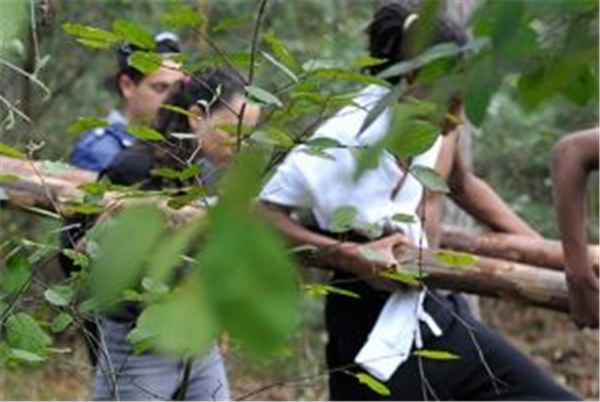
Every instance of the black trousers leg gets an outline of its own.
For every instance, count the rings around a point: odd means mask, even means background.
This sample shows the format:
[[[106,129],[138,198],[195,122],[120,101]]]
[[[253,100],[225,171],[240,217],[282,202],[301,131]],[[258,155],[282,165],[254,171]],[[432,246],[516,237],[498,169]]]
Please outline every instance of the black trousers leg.
[[[361,372],[358,368],[335,372],[336,368],[352,366],[354,358],[364,343],[372,325],[373,317],[368,317],[366,321],[372,322],[369,330],[352,340],[347,339],[349,335],[357,335],[352,331],[330,333],[330,342],[327,347],[328,368],[335,371],[330,376],[330,395],[332,400],[578,400],[579,398],[556,383],[550,376],[543,372],[526,357],[495,332],[474,319],[470,314],[463,298],[453,295],[445,297],[434,295],[426,297],[426,309],[444,330],[442,337],[434,337],[426,326],[421,326],[425,349],[452,352],[460,357],[456,360],[442,361],[411,356],[397,371],[386,384],[392,393],[389,397],[378,395],[347,372]],[[357,306],[337,312],[328,307],[328,318],[337,317],[335,323],[327,328],[340,331],[339,317],[350,320],[352,310],[358,314]],[[330,307],[338,307],[349,302],[337,300]],[[352,321],[356,322],[361,319],[355,315]]]

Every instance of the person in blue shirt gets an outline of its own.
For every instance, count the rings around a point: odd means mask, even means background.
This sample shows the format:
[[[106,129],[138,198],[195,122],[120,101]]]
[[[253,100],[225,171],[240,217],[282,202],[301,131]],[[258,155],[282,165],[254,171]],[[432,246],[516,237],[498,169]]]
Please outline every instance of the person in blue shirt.
[[[107,118],[108,126],[88,131],[83,134],[74,147],[68,161],[76,167],[101,173],[108,168],[118,154],[135,143],[136,138],[127,132],[127,124],[146,125],[152,124],[162,104],[168,96],[171,88],[184,77],[178,64],[167,59],[159,70],[150,74],[144,74],[128,64],[128,57],[139,48],[123,42],[117,49],[118,70],[113,81],[116,89],[123,101],[122,112],[113,110]],[[61,249],[72,249],[77,241],[84,233],[86,227],[89,223],[87,217],[75,216],[64,222],[67,228],[60,233]],[[165,56],[180,53],[180,44],[176,35],[165,32],[155,36],[156,52]],[[84,320],[83,324],[91,363],[95,366],[97,359],[97,349],[98,329],[94,318]],[[59,256],[60,266],[67,277],[81,268],[62,252]]]
[[[107,119],[108,127],[95,129],[84,133],[76,144],[70,156],[69,161],[72,165],[84,169],[99,172],[107,168],[119,152],[135,143],[135,137],[127,132],[127,124],[143,125],[152,123],[161,105],[166,98],[173,84],[183,77],[176,63],[168,61],[157,71],[146,75],[128,64],[128,57],[139,48],[123,42],[117,50],[118,70],[115,79],[115,85],[118,93],[123,100],[123,113],[116,111],[111,112]],[[156,44],[156,52],[162,55],[176,54],[181,52],[179,41],[176,35],[165,31],[155,36]]]

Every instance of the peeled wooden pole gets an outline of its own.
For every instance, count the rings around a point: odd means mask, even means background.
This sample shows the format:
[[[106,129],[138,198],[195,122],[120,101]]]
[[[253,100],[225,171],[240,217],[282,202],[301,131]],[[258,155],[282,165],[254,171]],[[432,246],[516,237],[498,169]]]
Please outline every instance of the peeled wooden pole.
[[[423,282],[432,287],[517,301],[561,312],[568,312],[568,291],[566,279],[564,273],[530,265],[493,258],[483,257],[477,257],[476,263],[471,266],[450,266],[439,261],[435,257],[436,250],[423,250],[421,263],[422,271],[426,276]],[[415,263],[417,251],[412,251],[411,263]],[[406,261],[408,256],[402,255],[402,261]]]
[[[442,230],[441,247],[491,257],[501,258],[506,260],[541,266],[559,270],[564,270],[564,256],[561,242],[557,240],[539,239],[518,235],[494,232],[471,234],[455,228],[444,227]],[[599,247],[591,244],[588,248],[588,257],[594,269],[598,274],[599,260]]]

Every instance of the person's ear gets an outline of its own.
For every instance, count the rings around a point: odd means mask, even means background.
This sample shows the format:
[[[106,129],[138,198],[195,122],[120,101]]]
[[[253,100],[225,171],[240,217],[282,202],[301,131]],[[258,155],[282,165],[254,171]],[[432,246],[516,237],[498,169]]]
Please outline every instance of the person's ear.
[[[118,78],[118,85],[121,93],[124,99],[130,99],[137,84],[128,76],[125,74],[121,74]]]
[[[193,132],[197,132],[203,122],[205,116],[203,110],[197,105],[192,105],[189,110],[190,114],[188,117],[188,121],[191,128]]]

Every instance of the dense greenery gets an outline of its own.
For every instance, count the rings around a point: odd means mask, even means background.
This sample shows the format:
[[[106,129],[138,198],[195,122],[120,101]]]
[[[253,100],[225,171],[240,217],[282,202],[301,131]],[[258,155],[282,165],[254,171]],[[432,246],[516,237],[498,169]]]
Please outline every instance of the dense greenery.
[[[264,119],[254,132],[246,133],[243,127],[231,128],[249,148],[242,152],[224,180],[221,202],[199,222],[192,222],[174,234],[156,208],[138,207],[125,211],[113,225],[96,230],[89,245],[98,245],[92,259],[73,249],[66,253],[85,269],[74,277],[46,284],[37,273],[56,251],[55,236],[62,219],[29,218],[2,211],[3,234],[0,251],[4,262],[0,282],[0,329],[5,335],[0,342],[0,364],[40,363],[54,352],[50,332],[61,332],[93,310],[106,307],[123,298],[149,303],[130,339],[139,351],[151,346],[168,353],[199,353],[218,333],[227,332],[240,344],[261,355],[278,353],[297,327],[299,298],[303,293],[292,256],[278,237],[248,207],[268,172],[291,146],[303,141],[319,122],[348,102],[359,87],[373,82],[388,85],[382,78],[361,74],[361,69],[377,61],[365,57],[363,29],[377,2],[354,0],[351,8],[343,1],[268,1],[263,23],[257,2],[241,0],[222,2],[129,1],[113,0],[101,2],[56,1],[50,10],[41,9],[42,2],[33,2],[37,36],[18,34],[18,28],[1,33],[11,38],[0,57],[33,75],[28,78],[11,68],[1,68],[0,82],[7,100],[18,109],[18,113],[2,106],[2,153],[17,156],[19,152],[38,158],[65,159],[69,147],[84,127],[96,126],[118,99],[102,83],[113,69],[113,44],[123,39],[145,46],[150,35],[160,29],[176,30],[183,37],[187,51],[183,67],[189,72],[200,66],[231,63],[254,77],[247,90],[250,100],[265,107]],[[559,0],[543,2],[509,1],[483,1],[470,23],[475,39],[463,48],[441,44],[408,62],[391,67],[397,72],[423,68],[420,79],[432,82],[437,89],[431,101],[394,107],[393,132],[417,133],[415,142],[390,136],[383,143],[405,159],[418,154],[437,137],[436,122],[446,114],[443,106],[454,91],[463,92],[466,115],[475,127],[474,166],[521,213],[549,236],[556,236],[548,178],[549,151],[557,138],[565,132],[596,124],[598,109],[598,2]],[[445,191],[446,186],[434,173],[418,167],[412,172],[431,191]],[[137,69],[150,72],[159,66],[151,52],[141,52],[130,61]],[[172,268],[182,263],[182,254],[192,273],[179,286],[172,286]],[[344,145],[332,141],[307,143],[314,157],[328,157],[327,149]],[[105,189],[101,185],[88,187],[85,206],[93,206]],[[365,169],[382,148],[357,152]],[[346,227],[354,214],[344,209],[335,215],[337,227]],[[597,228],[598,188],[592,189],[592,226]],[[441,2],[427,1],[423,9],[424,19],[440,10]],[[41,296],[29,304],[19,300],[30,287]],[[141,139],[161,142],[149,128],[136,131]],[[313,297],[336,289],[311,287],[306,293]],[[386,393],[369,377],[357,379]],[[205,233],[203,247],[195,247],[199,232]],[[456,63],[457,54],[466,54],[466,62]],[[201,194],[201,189],[189,188],[190,196]],[[32,123],[25,122],[20,113],[30,116]],[[0,13],[2,28],[8,14]],[[390,96],[382,106],[396,103]],[[418,38],[431,34],[425,28]],[[396,95],[407,88],[396,86]],[[27,13],[15,9],[10,15]]]

